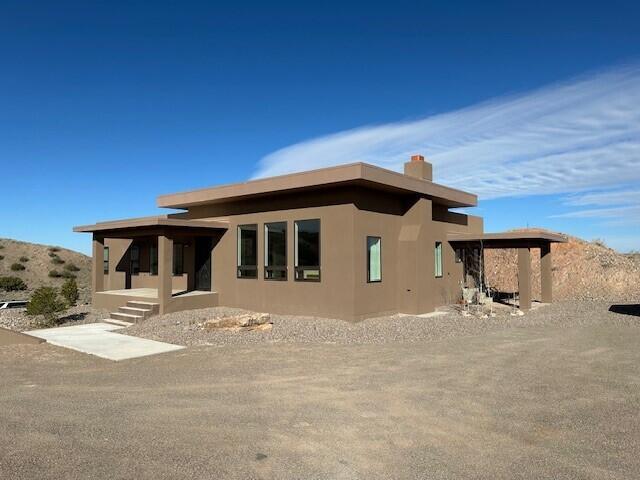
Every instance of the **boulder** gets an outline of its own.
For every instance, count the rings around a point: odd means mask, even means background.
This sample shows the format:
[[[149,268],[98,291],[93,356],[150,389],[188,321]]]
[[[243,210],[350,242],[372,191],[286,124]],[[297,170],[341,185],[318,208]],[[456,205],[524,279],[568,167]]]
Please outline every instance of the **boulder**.
[[[266,313],[249,313],[236,316],[232,316],[207,320],[202,327],[206,330],[231,330],[235,331],[244,330],[257,330],[255,329],[265,330],[271,328],[272,323],[270,319],[270,315]]]

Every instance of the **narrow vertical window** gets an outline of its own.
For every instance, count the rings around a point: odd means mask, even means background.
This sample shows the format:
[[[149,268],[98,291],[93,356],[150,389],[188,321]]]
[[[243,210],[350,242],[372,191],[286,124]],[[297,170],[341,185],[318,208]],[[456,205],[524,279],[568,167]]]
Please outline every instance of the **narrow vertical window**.
[[[103,250],[103,270],[104,274],[108,274],[109,272],[109,247],[104,247]]]
[[[132,275],[138,275],[140,270],[140,251],[138,245],[132,245],[130,252],[130,271]]]
[[[150,255],[150,275],[157,275],[158,273],[158,248],[156,243],[150,245],[149,253]]]
[[[286,245],[287,227],[286,222],[277,222],[275,223],[269,223],[265,224],[265,254],[264,258],[265,264],[265,269],[264,278],[270,280],[287,280],[287,249]]]
[[[320,219],[313,219],[311,220],[294,221],[295,239],[295,280],[300,281],[320,281]]]
[[[440,242],[435,242],[435,277],[439,278],[442,277],[443,273],[442,254],[442,243]]]
[[[370,283],[381,282],[381,238],[379,237],[367,236],[367,281]]]
[[[172,271],[173,275],[178,276],[183,275],[184,271],[184,245],[179,243],[173,243],[173,262]]]
[[[242,225],[238,226],[237,237],[237,278],[257,278],[257,224],[251,225]]]

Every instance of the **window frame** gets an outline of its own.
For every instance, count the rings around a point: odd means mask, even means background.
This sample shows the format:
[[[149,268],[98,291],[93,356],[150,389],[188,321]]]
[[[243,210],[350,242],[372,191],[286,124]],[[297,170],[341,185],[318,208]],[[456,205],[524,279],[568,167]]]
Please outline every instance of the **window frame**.
[[[110,258],[109,247],[104,245],[103,250],[103,274],[109,274],[109,264]]]
[[[444,264],[443,259],[443,242],[436,240],[434,250],[434,278],[443,278],[443,268]],[[439,259],[438,256],[438,251],[439,253]]]
[[[374,235],[367,235],[366,238],[366,258],[367,276],[367,283],[382,283],[382,237]],[[379,268],[380,272],[379,279],[375,280],[371,280],[371,253],[369,241],[371,239],[377,239],[379,244]]]
[[[130,251],[130,275],[139,275],[140,271],[140,246],[137,244],[132,244]],[[133,255],[134,249],[136,252],[136,259],[134,260]],[[138,268],[134,270],[134,261]]]
[[[263,276],[264,280],[273,281],[288,281],[288,253],[287,249],[288,245],[287,239],[288,231],[288,221],[278,221],[276,222],[265,222],[263,231],[264,237],[263,236],[264,252],[264,267]],[[268,227],[271,225],[277,225],[284,226],[284,266],[272,265],[268,265],[269,258],[269,254],[268,250],[269,246],[268,235]],[[268,274],[271,271],[284,271],[284,278],[270,278]]]
[[[153,243],[149,244],[149,276],[158,276],[158,245]],[[154,251],[155,253],[155,258],[154,257]],[[155,270],[154,268],[155,265]]]
[[[174,242],[172,250],[173,250],[172,263],[172,276],[184,276],[184,252],[185,244],[178,242],[179,243]],[[176,266],[178,255],[175,254],[178,249],[180,252],[180,271],[176,270]]]
[[[258,252],[259,248],[258,243],[258,223],[252,223],[250,224],[245,224],[237,225],[236,234],[237,234],[236,251],[237,255],[236,262],[236,278],[241,279],[249,279],[254,280],[258,278]],[[246,227],[255,227],[255,265],[242,265],[241,262],[241,230]],[[253,267],[255,274],[251,276],[241,274],[241,269],[245,269]]]
[[[304,219],[294,220],[294,281],[301,282],[321,282],[322,274],[321,263],[322,265],[322,223],[320,218],[310,218]],[[318,266],[299,266],[298,263],[298,222],[317,221],[318,223]],[[304,278],[304,270],[318,270],[318,278]]]

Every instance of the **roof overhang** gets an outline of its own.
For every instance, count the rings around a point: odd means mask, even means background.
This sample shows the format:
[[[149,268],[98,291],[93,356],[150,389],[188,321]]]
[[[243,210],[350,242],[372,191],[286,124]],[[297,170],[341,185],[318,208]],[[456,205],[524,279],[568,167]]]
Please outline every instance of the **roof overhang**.
[[[206,220],[192,220],[172,218],[165,216],[158,216],[154,217],[148,217],[99,222],[95,224],[91,225],[78,226],[73,228],[74,232],[90,233],[100,232],[104,233],[111,232],[130,232],[135,230],[142,231],[169,229],[174,230],[195,231],[228,229],[228,222],[220,220],[204,221]]]
[[[249,198],[282,193],[292,193],[307,190],[314,190],[343,185],[356,185],[403,194],[416,194],[434,199],[438,203],[451,208],[462,207],[472,207],[477,205],[477,196],[469,193],[417,178],[364,163],[350,164],[256,180],[240,183],[159,196],[156,203],[160,207],[183,209],[200,205],[220,203]]]
[[[542,230],[519,231],[494,233],[468,234],[448,234],[447,239],[450,243],[461,244],[481,243],[484,248],[516,248],[537,247],[544,244],[555,243],[567,243],[567,238],[563,235]]]

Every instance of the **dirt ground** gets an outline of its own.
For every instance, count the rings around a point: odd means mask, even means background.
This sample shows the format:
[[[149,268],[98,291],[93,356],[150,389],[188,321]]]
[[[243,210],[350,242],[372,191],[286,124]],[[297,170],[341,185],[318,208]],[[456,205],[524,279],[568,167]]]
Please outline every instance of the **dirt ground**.
[[[637,479],[640,475],[640,329],[637,325],[605,322],[570,327],[544,326],[516,328],[430,342],[375,345],[301,344],[268,344],[190,347],[184,351],[116,363],[48,345],[0,347],[0,477],[13,479],[56,478],[164,479],[259,478],[352,479],[472,478]]]

